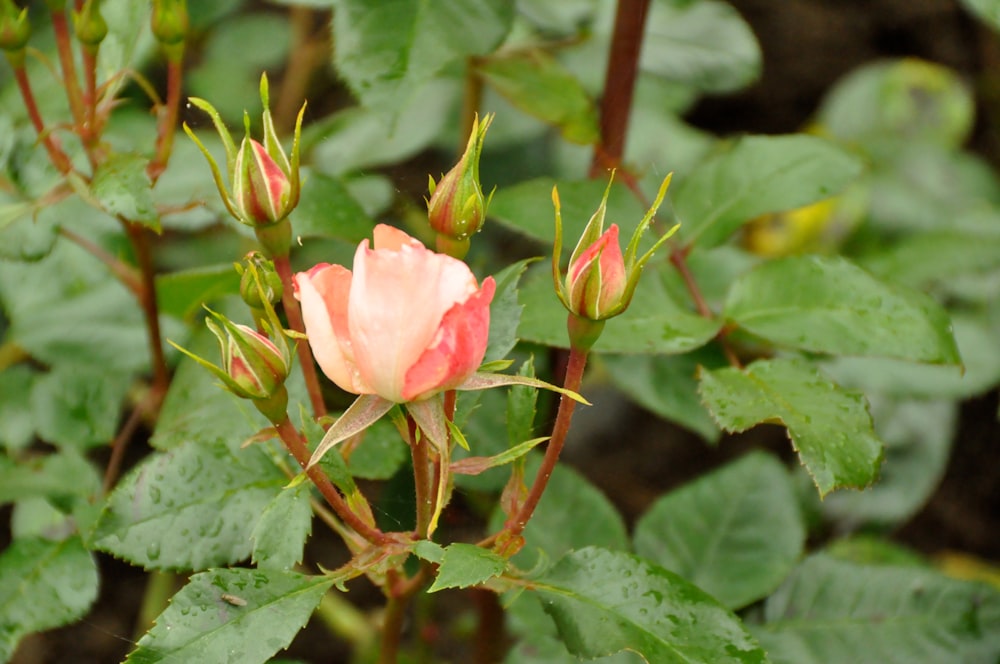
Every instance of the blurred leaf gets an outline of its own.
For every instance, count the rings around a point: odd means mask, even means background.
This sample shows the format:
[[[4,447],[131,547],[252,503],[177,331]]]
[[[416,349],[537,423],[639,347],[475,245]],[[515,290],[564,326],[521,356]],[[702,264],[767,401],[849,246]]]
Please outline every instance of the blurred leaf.
[[[892,526],[907,521],[923,506],[937,487],[946,470],[957,420],[957,405],[953,402],[939,401],[897,400],[872,398],[872,410],[878,436],[885,443],[886,457],[879,481],[864,492],[840,492],[827,497],[822,504],[823,513],[837,522],[840,530],[852,532],[862,525]]]
[[[639,653],[646,661],[666,664],[750,662],[763,664],[768,659],[739,619],[698,588],[676,575],[639,558],[623,553],[589,547],[566,554],[544,577],[532,581],[531,590],[542,595],[544,607],[557,623],[560,636],[571,653],[587,659],[628,649]]]
[[[646,267],[632,302],[626,312],[610,320],[594,347],[594,351],[609,353],[683,353],[703,346],[716,335],[723,321],[701,317],[680,306],[666,290],[661,281],[659,272],[673,269],[666,265],[656,262]],[[556,296],[549,266],[541,266],[530,271],[520,288],[519,299],[524,308],[518,333],[523,340],[568,349],[569,343],[566,329],[567,313]]]
[[[888,565],[864,566],[838,560],[819,553],[807,559],[764,605],[764,625],[754,626],[753,630],[776,664],[855,664],[861,655],[867,661],[905,664],[938,664],[942,662],[962,662],[966,664],[994,664],[1000,654],[1000,594],[988,586],[953,580],[931,571],[910,566],[898,567]]]
[[[828,380],[813,366],[799,359],[757,360],[744,369],[726,368],[700,372],[700,393],[704,402],[721,426],[728,431],[743,431],[765,421],[779,421],[787,427],[792,443],[822,496],[837,488],[865,488],[876,480],[883,457],[882,444],[875,435],[865,399],[860,393],[844,390]]]
[[[725,316],[744,329],[777,344],[810,351],[835,354],[884,356],[932,363],[957,364],[961,362],[947,313],[931,299],[923,294],[882,283],[845,259],[838,257],[802,256],[767,261],[744,275],[733,284],[725,307]]]
[[[334,580],[324,576],[312,577],[285,571],[236,568],[208,571],[192,576],[186,586],[174,596],[165,611],[156,619],[154,627],[139,641],[137,647],[124,661],[128,664],[151,664],[181,662],[239,662],[243,664],[262,664],[290,644],[294,636],[305,624]]]
[[[818,116],[821,131],[837,139],[857,144],[863,151],[869,141],[888,142],[929,142],[950,148],[958,148],[964,143],[972,129],[975,113],[974,102],[970,91],[957,73],[943,66],[914,58],[907,58],[870,64],[856,69],[837,83],[827,94]]]
[[[682,225],[679,232],[685,244],[709,247],[722,243],[744,223],[762,214],[796,208],[831,196],[842,190],[861,173],[862,165],[857,158],[831,143],[807,135],[749,136],[737,140],[727,151],[716,154],[699,165],[674,191],[674,210]]]
[[[41,539],[25,539],[14,541],[0,556],[0,661],[8,661],[13,655],[19,640],[30,633],[65,625],[83,617],[97,598],[98,588],[98,571],[95,561],[76,536],[60,542],[54,542]]]
[[[409,448],[389,418],[382,418],[364,431],[363,441],[351,452],[348,464],[351,475],[357,478],[372,480],[388,480],[409,460]]]
[[[491,85],[516,107],[558,128],[566,140],[587,145],[598,143],[600,136],[596,106],[577,79],[552,57],[543,51],[517,51],[485,58],[476,63],[476,71]]]
[[[506,569],[508,561],[495,553],[472,544],[455,543],[446,547],[435,579],[427,592],[431,593],[448,588],[463,588],[482,583],[501,574]]]
[[[200,441],[192,441],[169,451],[152,454],[125,477],[109,497],[92,536],[95,547],[135,564],[154,569],[198,570],[234,563],[249,557],[252,547],[251,535],[260,516],[288,481],[260,444],[235,451],[223,443],[207,444]]]
[[[761,452],[754,452],[661,497],[636,522],[634,538],[636,552],[641,556],[683,577],[707,592],[729,609],[738,609],[766,596],[774,590],[794,567],[803,551],[806,534],[788,472],[773,456]]]
[[[866,565],[891,565],[899,567],[906,567],[913,566],[923,568],[928,568],[928,561],[915,551],[875,535],[860,534],[834,540],[824,549],[823,553],[845,562]]]
[[[663,356],[629,355],[601,355],[600,364],[607,369],[614,384],[643,407],[660,416],[698,434],[708,442],[714,443],[719,439],[720,431],[697,395],[697,367],[705,362],[695,352],[681,355]]]
[[[473,55],[483,55],[492,51],[507,34],[514,16],[514,6],[504,0],[459,0],[431,5],[419,0],[389,0],[373,4],[364,0],[338,0],[334,11],[333,32],[336,68],[365,107],[400,110],[420,86],[430,80],[451,62]]]
[[[710,0],[680,5],[661,1],[651,3],[640,62],[643,69],[706,92],[715,93],[733,92],[749,84],[760,75],[762,60],[760,48],[751,28],[730,4]]]
[[[535,634],[531,634],[518,641],[508,652],[503,664],[577,664],[581,660],[576,656],[571,654],[560,640],[554,636]],[[638,655],[628,651],[624,651],[605,657],[597,657],[586,660],[605,664],[636,664],[647,661]],[[527,599],[522,597],[518,601],[523,604]]]
[[[960,0],[961,4],[995,30],[1000,31],[1000,1],[996,0]]]
[[[35,431],[35,425],[31,415],[30,400],[32,389],[38,375],[36,371],[27,365],[21,364],[5,368],[0,374],[0,445],[10,451],[22,450],[32,441]]]
[[[198,64],[185,76],[185,84],[191,95],[203,98],[210,102],[230,126],[241,127],[244,110],[250,113],[253,122],[259,124],[260,103],[258,89],[261,71],[282,66],[291,45],[291,30],[286,16],[280,13],[260,12],[236,15],[220,23],[210,32]]]
[[[148,160],[137,155],[114,153],[102,160],[95,173],[90,185],[90,192],[101,204],[108,213],[126,220],[139,223],[157,232],[161,230],[160,220],[153,199],[151,191],[152,185],[145,171]]]
[[[355,245],[366,239],[371,238],[375,223],[368,216],[353,197],[340,179],[334,178],[319,172],[311,172],[304,176],[300,201],[292,216],[293,234],[299,237],[325,237],[341,240]]]
[[[252,533],[253,545],[252,559],[258,569],[277,570],[289,570],[303,560],[303,548],[311,532],[312,520],[312,508],[310,502],[312,483],[304,482],[292,487],[284,487],[262,512]]]
[[[226,295],[234,295],[239,293],[240,278],[232,264],[199,267],[171,273],[158,275],[156,279],[157,304],[161,313],[183,319],[189,319],[202,312],[202,305],[210,303]]]
[[[879,277],[914,288],[923,288],[947,282],[955,277],[963,275],[975,275],[1000,270],[1000,233],[979,233],[948,228],[910,234],[894,242],[885,250],[863,256],[859,261],[863,267]]]
[[[70,447],[82,450],[98,445],[109,445],[117,430],[120,409],[131,383],[130,377],[126,374],[102,370],[95,367],[81,367],[73,365],[58,365],[35,381],[31,394],[31,411],[37,433],[40,438],[59,447]]]
[[[36,497],[44,497],[54,504],[68,510],[76,498],[89,498],[97,492],[100,487],[100,480],[95,467],[76,450],[67,450],[56,453],[36,457],[20,462],[8,461],[0,456],[0,504]]]

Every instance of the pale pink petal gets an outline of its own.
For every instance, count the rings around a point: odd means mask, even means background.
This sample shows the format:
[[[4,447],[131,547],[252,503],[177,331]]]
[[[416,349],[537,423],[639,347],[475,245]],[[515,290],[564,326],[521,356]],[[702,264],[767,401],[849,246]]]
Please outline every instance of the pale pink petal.
[[[306,333],[316,361],[327,377],[344,390],[358,394],[367,394],[373,391],[361,377],[354,362],[354,353],[348,331],[348,301],[352,280],[352,273],[343,266],[320,264],[308,271],[295,276],[296,295],[300,301]]]
[[[417,248],[424,248],[423,244],[400,229],[384,224],[379,224],[374,228],[373,235],[373,241],[372,245],[375,250],[386,250],[397,251],[405,246],[411,246]]]
[[[495,292],[495,280],[489,276],[483,283],[482,288],[464,302],[455,304],[443,317],[434,339],[418,360],[406,373],[402,396],[408,402],[425,393],[454,388],[460,384],[480,366],[487,346],[490,320],[489,306]]]
[[[363,379],[378,394],[398,402],[404,401],[403,388],[406,373],[433,342],[444,315],[455,303],[463,302],[478,290],[475,278],[465,264],[450,257],[430,251],[401,231],[387,227],[376,227],[376,240],[398,249],[369,249],[366,241],[356,251],[348,315],[348,323],[357,365]]]

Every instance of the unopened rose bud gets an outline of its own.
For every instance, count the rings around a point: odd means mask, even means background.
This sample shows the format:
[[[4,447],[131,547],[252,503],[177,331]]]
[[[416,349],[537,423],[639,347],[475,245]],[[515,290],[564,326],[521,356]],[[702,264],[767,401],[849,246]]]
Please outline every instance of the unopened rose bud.
[[[74,22],[74,29],[76,37],[91,54],[95,54],[99,45],[106,38],[108,31],[108,25],[100,13],[100,0],[87,0],[79,12],[74,12],[73,16]]]
[[[556,236],[553,257],[553,276],[557,293],[564,306],[577,318],[592,321],[602,321],[621,314],[630,304],[643,267],[653,254],[676,230],[676,226],[657,240],[654,246],[641,257],[637,257],[640,238],[651,222],[666,193],[671,177],[667,175],[653,204],[636,229],[623,256],[618,240],[618,227],[614,224],[605,232],[603,228],[611,185],[610,181],[598,209],[592,216],[572,254],[567,275],[563,280],[559,267],[562,242],[561,208],[557,190],[553,187],[553,199],[556,221]],[[589,344],[597,340],[588,338]]]
[[[291,210],[289,206],[291,195],[291,183],[285,169],[288,169],[287,158],[282,166],[268,153],[262,144],[251,138],[245,137],[236,156],[236,171],[233,186],[233,195],[234,203],[243,218],[253,221],[255,226],[269,225],[286,218]]]
[[[237,270],[241,274],[240,295],[244,302],[256,312],[260,311],[262,315],[266,309],[265,301],[272,306],[280,301],[283,295],[283,286],[280,276],[275,269],[272,261],[267,259],[260,252],[252,251],[244,259],[245,265],[236,264]]]
[[[183,43],[189,30],[189,19],[186,0],[153,0],[153,9],[151,17],[151,26],[154,37],[164,46],[173,46]]]
[[[12,0],[0,0],[0,49],[4,50],[12,66],[18,67],[23,65],[25,48],[30,36],[31,30],[27,9],[19,9]]]
[[[457,164],[436,183],[430,177],[429,182],[428,219],[431,226],[444,241],[444,246],[438,248],[453,248],[455,242],[467,244],[469,238],[482,228],[492,193],[488,198],[484,197],[479,178],[479,163],[485,135],[493,119],[493,114],[485,116],[480,124],[478,117],[474,121],[465,152]]]

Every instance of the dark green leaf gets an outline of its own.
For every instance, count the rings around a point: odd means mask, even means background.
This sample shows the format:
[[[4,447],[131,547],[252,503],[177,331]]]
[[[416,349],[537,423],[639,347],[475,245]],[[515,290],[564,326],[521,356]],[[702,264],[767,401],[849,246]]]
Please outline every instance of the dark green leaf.
[[[240,277],[231,264],[200,267],[157,276],[156,282],[157,302],[161,313],[188,320],[202,311],[202,305],[213,301],[221,297],[239,293]]]
[[[373,4],[362,0],[338,0],[334,16],[335,66],[364,106],[399,109],[415,91],[453,61],[473,55],[484,55],[497,46],[509,30],[514,14],[514,6],[504,0],[461,0],[432,6],[418,0],[392,0]]]
[[[516,51],[480,60],[476,66],[477,72],[516,107],[560,129],[563,137],[572,142],[588,145],[596,143],[600,137],[596,106],[579,81],[556,60],[543,51]]]
[[[601,366],[607,369],[614,384],[645,408],[700,435],[708,442],[716,442],[720,435],[719,429],[699,399],[697,392],[697,367],[705,360],[696,353],[666,356],[627,355],[604,355],[600,357]]]
[[[131,382],[129,375],[93,368],[70,365],[58,365],[35,382],[31,395],[31,410],[39,437],[54,445],[84,449],[98,445],[107,445],[113,438],[118,426],[118,415]]]
[[[924,294],[884,284],[841,257],[799,256],[765,262],[738,279],[731,289],[725,307],[725,315],[742,328],[777,344],[805,350],[835,354],[883,356],[934,363],[957,364],[961,362],[947,312]]]
[[[713,338],[721,327],[721,321],[701,317],[679,305],[664,287],[660,279],[659,270],[673,269],[658,263],[646,267],[630,307],[621,315],[609,320],[601,336],[594,346],[594,351],[612,353],[682,353],[701,347]],[[524,309],[518,334],[524,340],[568,349],[569,343],[566,327],[568,313],[556,297],[550,269],[543,266],[530,271],[521,288],[519,297]]]
[[[966,275],[974,276],[996,271],[1000,266],[1000,234],[972,232],[948,228],[909,235],[892,244],[887,250],[863,257],[860,261],[863,267],[874,274],[887,280],[915,288],[924,288],[935,285],[946,285],[949,280]]]
[[[355,245],[363,240],[371,238],[374,222],[349,192],[341,180],[318,172],[309,172],[304,178],[300,200],[292,217],[294,235],[302,237],[324,237],[342,240]]]
[[[755,452],[664,496],[655,502],[636,524],[634,539],[636,553],[692,582],[732,609],[740,608],[771,593],[791,570],[802,553],[806,533],[789,476],[784,467],[767,453]]]
[[[88,498],[95,494],[100,487],[100,479],[94,466],[82,456],[80,452],[72,449],[68,449],[58,453],[37,457],[18,463],[1,458],[5,463],[0,464],[0,504],[35,497],[43,497],[55,504],[67,509],[71,507],[75,499]]]
[[[641,65],[643,69],[706,92],[718,93],[735,91],[751,82],[760,75],[762,55],[752,30],[735,9],[727,3],[705,0],[682,6],[665,2],[652,2],[643,43]]]
[[[877,478],[883,455],[882,444],[876,436],[864,397],[859,393],[842,389],[827,379],[813,366],[803,361],[784,359],[756,361],[742,370],[731,368],[701,371],[700,392],[704,402],[722,428],[731,431],[742,431],[765,421],[779,421],[785,425],[803,464],[812,477],[822,497],[835,488],[866,488]]]
[[[754,631],[776,664],[853,664],[864,661],[892,664],[938,664],[944,662],[961,662],[965,664],[994,664],[1000,656],[1000,594],[987,586],[950,579],[932,571],[910,566],[905,567],[857,565],[820,554],[806,560],[764,606],[765,624],[755,627]]]
[[[288,645],[307,620],[334,581],[324,576],[312,577],[286,571],[241,569],[209,570],[193,576],[185,587],[173,597],[169,606],[156,620],[155,626],[139,641],[138,646],[124,661],[128,664],[190,664],[196,662],[238,662],[242,664],[262,664]]]
[[[861,164],[857,158],[824,140],[805,135],[745,137],[736,141],[728,151],[717,154],[701,164],[679,185],[674,194],[674,210],[682,225],[679,233],[685,245],[714,246],[723,242],[744,223],[764,213],[788,210],[821,200],[839,192],[861,173]]]
[[[34,436],[35,426],[31,415],[30,400],[33,385],[37,377],[36,371],[26,365],[17,365],[6,368],[0,373],[0,445],[10,450],[19,450],[28,445]]]
[[[515,385],[509,389],[507,398],[506,423],[508,442],[512,447],[522,443],[532,438],[534,434],[534,424],[536,413],[536,406],[540,390],[526,386]],[[535,378],[534,359],[533,356],[523,363],[516,374],[531,378]]]
[[[351,453],[347,463],[352,476],[359,478],[373,480],[385,480],[391,478],[404,464],[409,457],[409,448],[389,418],[382,418],[364,431],[363,440]]]
[[[0,661],[8,661],[21,638],[31,633],[67,624],[82,617],[96,599],[98,588],[98,573],[95,561],[76,536],[60,542],[37,539],[16,540],[0,556]]]
[[[101,204],[108,213],[145,226],[159,232],[161,227],[159,217],[154,204],[151,191],[152,185],[145,171],[148,160],[137,155],[125,154],[113,154],[102,160],[91,182],[91,193]]]
[[[288,570],[303,560],[303,547],[311,532],[312,519],[311,494],[311,483],[304,482],[292,487],[285,487],[265,508],[252,532],[253,544],[252,559],[259,569]]]
[[[463,588],[484,582],[501,574],[507,567],[507,560],[493,552],[471,544],[455,543],[445,548],[435,580],[427,592],[434,592],[448,588]]]
[[[675,574],[629,554],[588,547],[565,555],[544,577],[532,583],[532,590],[541,594],[546,611],[555,619],[560,635],[570,652],[587,659],[628,649],[637,652],[649,662],[672,664],[748,662],[765,663],[767,657],[738,619],[707,594]]]
[[[261,514],[278,494],[287,480],[260,445],[235,451],[224,443],[209,444],[195,440],[166,452],[153,454],[124,478],[109,497],[92,536],[95,547],[147,568],[201,570],[213,566],[230,564],[248,557],[252,547],[251,535]]]

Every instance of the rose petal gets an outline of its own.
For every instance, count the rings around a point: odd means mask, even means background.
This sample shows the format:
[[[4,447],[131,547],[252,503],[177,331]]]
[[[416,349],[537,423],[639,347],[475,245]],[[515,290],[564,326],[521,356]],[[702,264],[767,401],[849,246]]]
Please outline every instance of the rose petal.
[[[496,285],[492,276],[483,281],[481,289],[463,302],[455,304],[443,317],[432,344],[426,349],[419,359],[406,373],[402,396],[406,401],[410,401],[425,393],[453,388],[460,384],[481,365],[487,347],[490,319],[489,305],[494,295]]]

